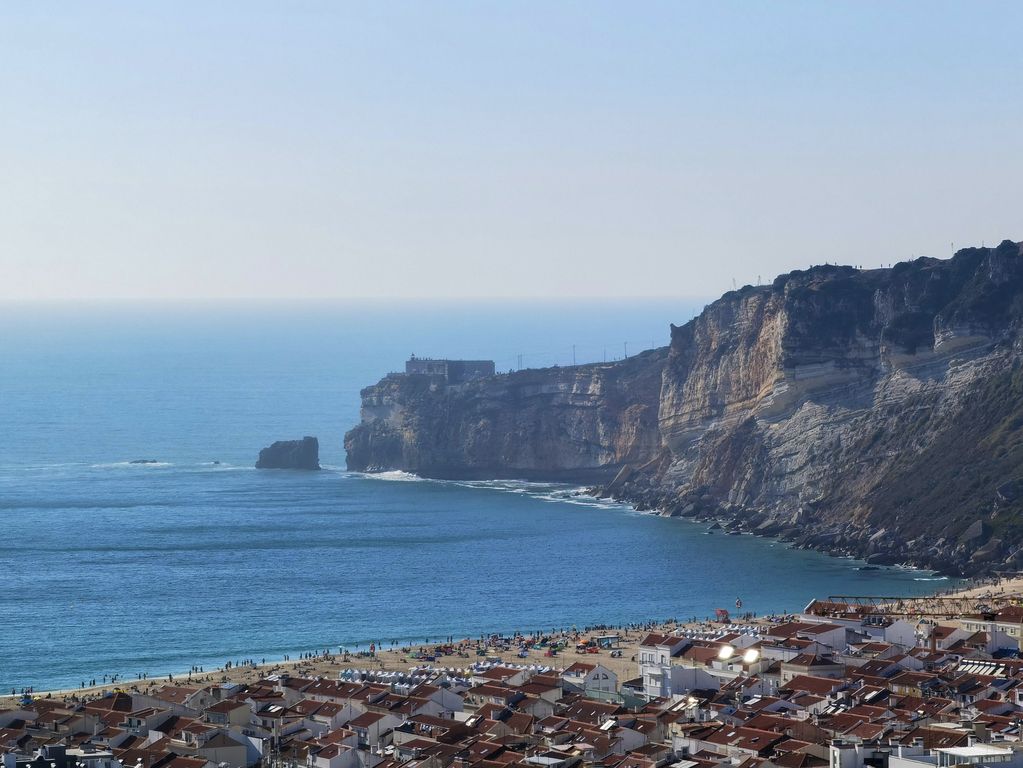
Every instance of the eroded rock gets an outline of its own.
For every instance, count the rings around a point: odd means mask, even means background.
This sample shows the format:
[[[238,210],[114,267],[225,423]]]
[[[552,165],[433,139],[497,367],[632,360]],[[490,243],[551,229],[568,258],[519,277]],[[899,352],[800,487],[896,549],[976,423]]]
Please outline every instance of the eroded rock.
[[[287,469],[316,470],[320,469],[318,457],[318,438],[307,436],[299,440],[276,441],[270,446],[261,450],[255,468],[264,469]]]

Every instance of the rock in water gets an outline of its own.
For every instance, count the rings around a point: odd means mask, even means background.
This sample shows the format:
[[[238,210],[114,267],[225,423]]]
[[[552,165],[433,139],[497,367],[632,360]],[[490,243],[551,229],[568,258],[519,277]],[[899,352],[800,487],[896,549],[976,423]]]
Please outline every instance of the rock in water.
[[[276,441],[270,446],[261,450],[255,468],[264,469],[290,469],[319,470],[318,451],[318,441],[316,437],[307,436],[300,440]]]

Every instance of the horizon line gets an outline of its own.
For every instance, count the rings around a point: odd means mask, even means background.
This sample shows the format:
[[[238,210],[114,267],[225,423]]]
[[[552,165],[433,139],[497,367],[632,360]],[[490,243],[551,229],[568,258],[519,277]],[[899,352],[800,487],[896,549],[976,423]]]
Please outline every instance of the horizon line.
[[[0,306],[87,305],[124,306],[145,303],[165,306],[187,304],[221,304],[235,305],[259,303],[264,304],[315,304],[362,303],[373,304],[396,303],[437,304],[496,303],[566,303],[605,302],[630,303],[647,301],[664,302],[676,301],[685,302],[705,302],[715,300],[702,296],[660,294],[620,296],[606,295],[582,296],[555,296],[551,295],[527,296],[336,296],[329,297],[251,296],[218,297],[214,296],[182,296],[160,297],[143,296],[123,297],[8,297],[0,296]]]

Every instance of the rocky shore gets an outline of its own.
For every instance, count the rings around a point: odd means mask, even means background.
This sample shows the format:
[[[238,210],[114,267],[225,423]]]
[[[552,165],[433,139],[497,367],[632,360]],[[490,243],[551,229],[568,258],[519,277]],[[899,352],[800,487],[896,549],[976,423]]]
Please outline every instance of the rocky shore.
[[[400,469],[434,477],[566,480],[594,485],[596,492],[665,515],[720,521],[727,529],[780,537],[799,546],[865,558],[871,564],[907,563],[956,576],[1018,570],[1023,564],[1023,259],[1019,243],[1005,241],[995,248],[966,248],[947,260],[924,258],[876,270],[825,265],[780,276],[771,284],[728,292],[686,325],[671,327],[670,345],[618,363],[522,371],[451,386],[424,376],[392,376],[363,391],[362,422],[344,439],[351,470]]]

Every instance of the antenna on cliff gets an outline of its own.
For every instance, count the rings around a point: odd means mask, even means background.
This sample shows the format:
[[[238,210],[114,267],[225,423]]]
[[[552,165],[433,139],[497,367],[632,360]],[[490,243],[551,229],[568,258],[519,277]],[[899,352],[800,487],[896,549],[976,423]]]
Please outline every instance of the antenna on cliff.
[[[572,363],[574,367],[576,364],[576,346],[574,343],[572,346]]]
[[[603,351],[603,362],[607,363],[607,353],[606,346],[604,346]]]
[[[627,342],[623,342],[624,350],[624,356],[627,360],[628,356],[628,352],[627,348],[628,346],[628,342],[626,341]]]
[[[523,356],[520,352],[517,356],[517,369],[520,370],[522,369],[522,360]]]

